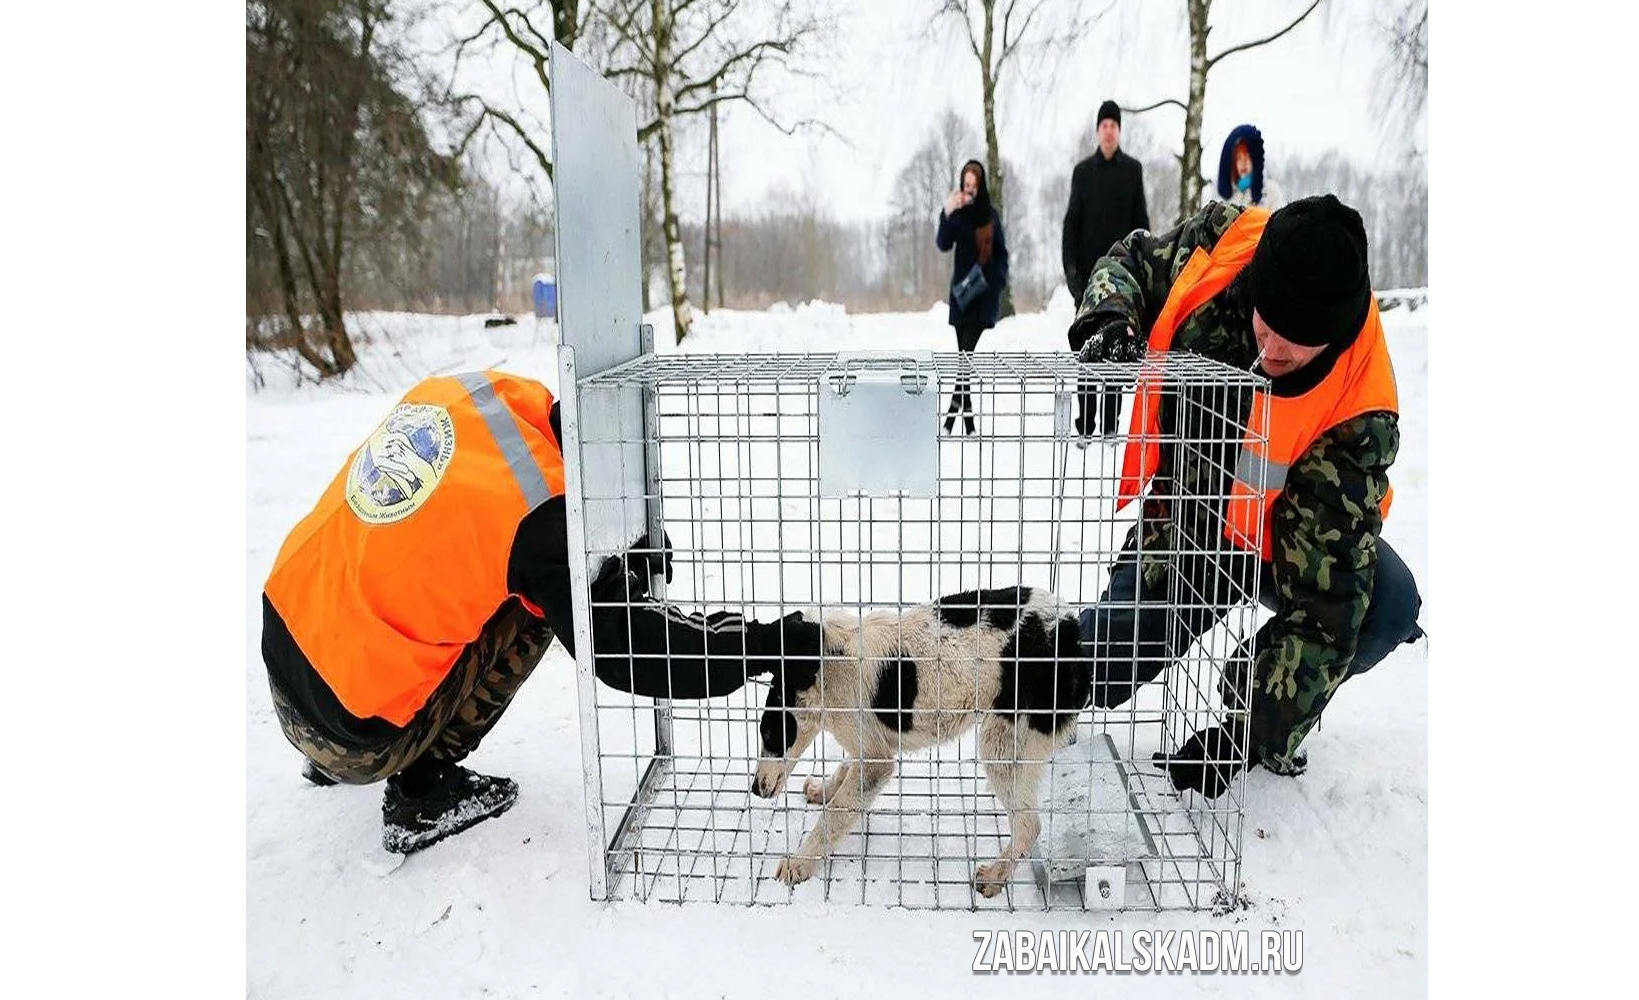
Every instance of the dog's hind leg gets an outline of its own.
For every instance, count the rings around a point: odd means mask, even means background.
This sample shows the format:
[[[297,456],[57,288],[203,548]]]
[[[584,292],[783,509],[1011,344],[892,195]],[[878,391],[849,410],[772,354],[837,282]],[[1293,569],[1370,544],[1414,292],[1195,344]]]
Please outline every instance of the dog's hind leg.
[[[858,769],[854,760],[850,758],[845,760],[827,777],[823,781],[816,777],[808,778],[804,785],[804,796],[810,804],[821,805],[832,800],[841,785],[858,781]]]
[[[812,830],[808,834],[798,852],[783,859],[775,871],[775,878],[794,886],[810,878],[817,866],[854,827],[860,814],[868,807],[895,771],[895,761],[883,759],[872,759],[863,761],[850,761],[854,766],[846,780],[838,782]],[[836,779],[846,767],[846,762],[831,779]]]
[[[989,790],[1008,813],[1010,838],[999,859],[979,866],[975,874],[975,886],[986,898],[997,895],[1008,882],[1019,860],[1028,855],[1040,833],[1039,787],[1052,741],[1001,717],[991,717],[985,721],[980,740]]]

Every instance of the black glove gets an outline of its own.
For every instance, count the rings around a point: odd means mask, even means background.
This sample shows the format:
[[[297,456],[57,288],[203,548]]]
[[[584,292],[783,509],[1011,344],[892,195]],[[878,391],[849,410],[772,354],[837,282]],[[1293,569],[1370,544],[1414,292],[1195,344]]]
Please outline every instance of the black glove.
[[[1214,727],[1195,733],[1171,756],[1158,752],[1152,756],[1156,765],[1167,772],[1176,790],[1193,789],[1208,799],[1215,799],[1227,789],[1230,783],[1246,766],[1239,750],[1243,734],[1241,722],[1232,722],[1227,725]]]
[[[651,542],[650,536],[647,532],[628,550],[625,556],[632,571],[647,578],[661,573],[668,584],[673,580],[673,549],[668,533],[663,530],[661,543],[657,545]]]
[[[643,599],[649,595],[651,576],[661,572],[669,583],[673,575],[673,552],[668,533],[663,532],[662,545],[653,545],[647,533],[630,548],[619,555],[607,558],[591,586],[592,601],[600,603],[629,603]]]
[[[632,572],[624,555],[607,557],[590,587],[591,600],[597,604],[630,603],[647,595],[649,577]]]
[[[1085,363],[1105,361],[1116,362],[1134,362],[1144,359],[1146,344],[1132,329],[1125,319],[1105,313],[1078,317],[1069,334],[1073,344],[1079,337],[1085,336],[1078,354],[1078,361]]]

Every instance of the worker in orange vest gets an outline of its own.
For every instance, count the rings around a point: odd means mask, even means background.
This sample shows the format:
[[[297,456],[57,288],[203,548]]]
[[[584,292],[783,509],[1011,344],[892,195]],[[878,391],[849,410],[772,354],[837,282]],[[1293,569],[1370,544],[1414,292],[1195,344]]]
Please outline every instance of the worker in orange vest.
[[[1372,668],[1400,644],[1420,638],[1418,586],[1404,562],[1379,535],[1393,499],[1388,474],[1399,447],[1397,387],[1369,279],[1366,234],[1359,214],[1330,195],[1295,201],[1277,211],[1214,202],[1163,236],[1139,229],[1120,241],[1096,265],[1068,338],[1083,362],[1141,360],[1147,352],[1188,351],[1268,378],[1268,389],[1168,388],[1155,375],[1139,375],[1123,465],[1119,505],[1142,498],[1141,513],[1113,567],[1104,596],[1081,616],[1081,641],[1093,664],[1093,704],[1122,705],[1253,592],[1275,613],[1228,663],[1221,688],[1228,720],[1156,755],[1177,788],[1221,795],[1243,760],[1281,774],[1300,774],[1308,760],[1300,746],[1344,680]],[[1246,668],[1253,673],[1251,705],[1241,697]]]
[[[315,784],[384,782],[383,843],[388,851],[409,854],[509,809],[519,792],[514,780],[475,773],[459,765],[491,729],[555,637],[574,655],[568,538],[557,406],[545,385],[513,375],[488,370],[426,379],[411,389],[342,465],[312,511],[297,524],[283,544],[264,588],[262,647],[275,712],[286,737],[307,759],[304,775]],[[724,612],[691,616],[647,598],[651,575],[671,573],[669,546],[646,538],[601,561],[591,587],[595,675],[605,684],[647,697],[702,698],[727,694],[776,667],[785,648],[818,650],[820,628],[793,615],[766,625]]]

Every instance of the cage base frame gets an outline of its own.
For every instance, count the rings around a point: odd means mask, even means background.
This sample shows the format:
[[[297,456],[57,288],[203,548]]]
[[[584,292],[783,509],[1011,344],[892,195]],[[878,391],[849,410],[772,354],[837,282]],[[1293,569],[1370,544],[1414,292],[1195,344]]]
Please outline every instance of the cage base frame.
[[[897,784],[883,791],[877,805],[862,815],[859,829],[849,837],[861,840],[865,850],[839,853],[825,859],[813,881],[823,882],[823,899],[829,903],[857,882],[861,891],[857,902],[904,909],[1033,910],[1114,910],[1155,911],[1218,908],[1229,887],[1224,859],[1215,857],[1199,825],[1160,771],[1148,775],[1119,753],[1108,732],[1099,732],[1127,795],[1127,811],[1146,847],[1146,855],[1121,859],[1088,859],[1089,866],[1125,866],[1124,897],[1117,903],[1090,897],[1086,878],[1048,879],[1041,853],[1041,839],[1022,861],[1004,892],[988,899],[971,888],[973,850],[928,862],[934,876],[922,898],[905,899],[903,875],[875,883],[897,891],[893,900],[869,891],[871,882],[850,871],[904,860],[902,855],[870,853],[870,841],[896,835],[880,827],[907,814],[886,804],[901,794]],[[747,872],[698,872],[706,851],[643,844],[645,832],[665,833],[670,844],[681,829],[675,825],[650,828],[645,821],[657,810],[702,811],[698,807],[666,806],[662,797],[728,793],[726,788],[698,788],[701,778],[732,780],[742,776],[700,768],[680,768],[672,755],[650,755],[641,779],[605,848],[606,900],[687,904],[788,905],[809,893],[805,886],[787,887],[772,877],[784,851],[775,849],[725,853],[728,868],[746,860]],[[763,810],[798,818],[816,806],[781,804]],[[978,793],[961,789],[954,794],[968,798],[988,797],[978,774],[958,776],[957,781],[978,782]],[[969,818],[998,820],[1006,814],[994,803]],[[754,830],[737,826],[712,833],[733,835],[733,843]],[[1185,874],[1185,865],[1209,868],[1210,874]],[[935,761],[906,757],[901,765],[928,765]],[[690,887],[707,881],[714,891],[693,893]],[[1186,822],[1187,829],[1167,828],[1167,818]],[[966,905],[953,906],[942,894],[966,899]],[[977,834],[970,839],[1005,839],[999,834]],[[910,781],[928,781],[924,775],[911,773]],[[878,814],[876,831],[870,828],[873,811]],[[1215,889],[1212,899],[1202,899],[1201,892]],[[1193,852],[1176,849],[1181,844],[1194,847]]]

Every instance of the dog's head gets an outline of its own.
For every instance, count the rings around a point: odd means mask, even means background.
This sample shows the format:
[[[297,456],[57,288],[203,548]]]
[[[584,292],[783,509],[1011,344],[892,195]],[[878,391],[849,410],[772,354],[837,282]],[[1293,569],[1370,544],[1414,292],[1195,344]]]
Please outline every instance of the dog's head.
[[[765,798],[773,798],[786,786],[791,770],[802,752],[814,737],[818,722],[814,713],[803,707],[803,702],[816,703],[821,669],[818,659],[787,657],[774,669],[764,710],[759,721],[759,760],[752,782],[752,793]],[[834,656],[840,653],[827,635],[824,641],[827,656]]]

